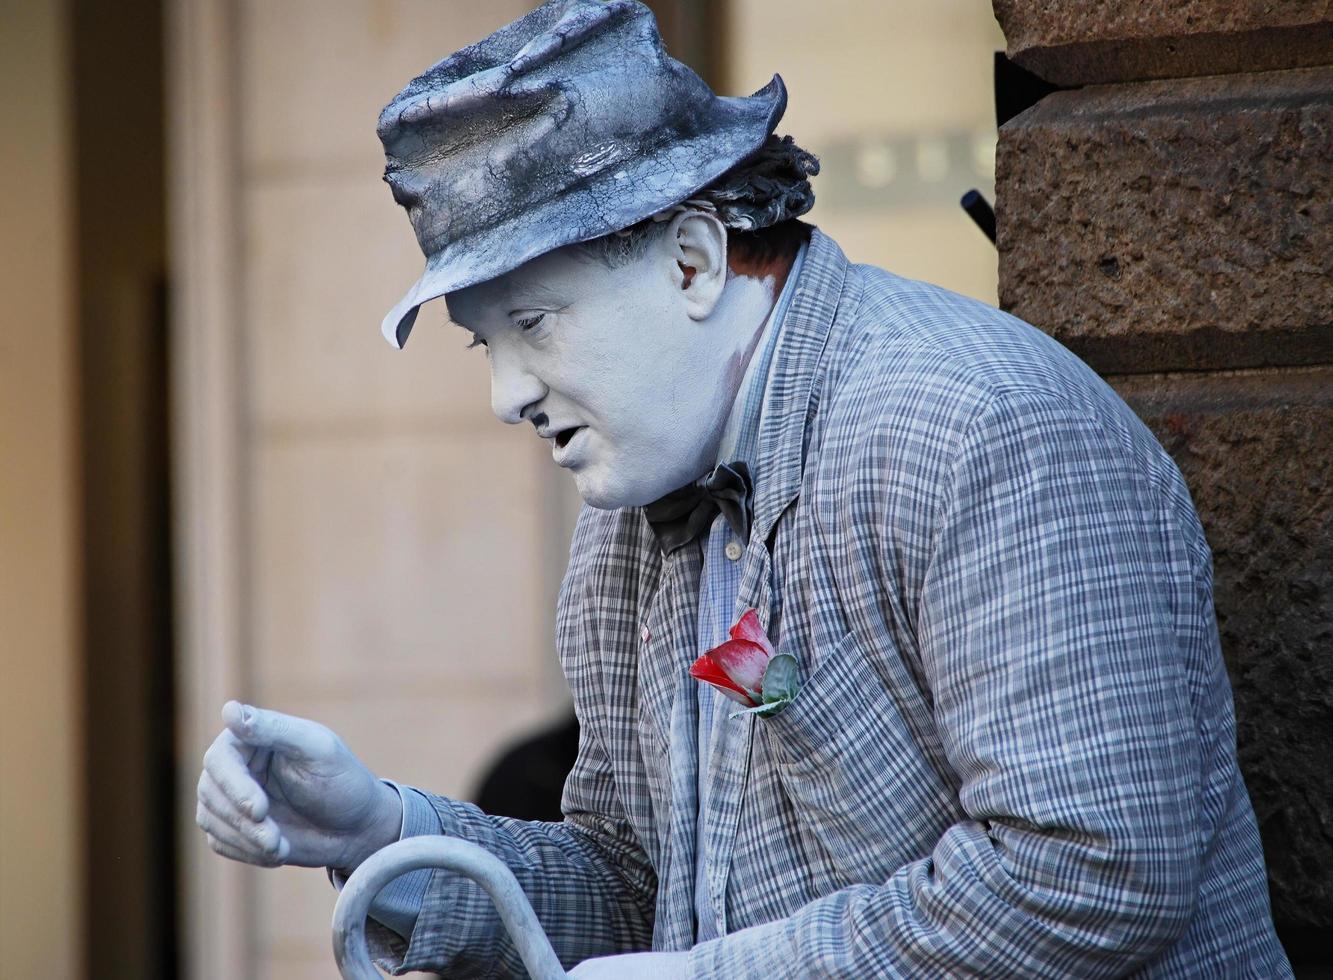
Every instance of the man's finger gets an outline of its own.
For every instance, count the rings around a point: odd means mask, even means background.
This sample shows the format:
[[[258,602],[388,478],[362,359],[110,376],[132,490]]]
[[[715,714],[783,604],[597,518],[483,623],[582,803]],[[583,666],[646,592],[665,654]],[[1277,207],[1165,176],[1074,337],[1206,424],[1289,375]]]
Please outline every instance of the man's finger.
[[[211,850],[224,857],[243,863],[264,867],[276,867],[281,865],[282,861],[276,858],[271,858],[234,847],[211,834],[205,834]]]
[[[239,742],[232,731],[224,731],[211,745],[204,758],[204,771],[229,800],[242,812],[248,814],[257,820],[262,820],[268,813],[268,798],[263,789],[255,779],[247,765],[247,760],[252,756],[252,750]]]
[[[286,858],[288,849],[282,834],[271,820],[258,824],[236,826],[213,811],[201,800],[197,805],[196,822],[205,833],[237,852],[247,854],[251,863],[276,864]]]
[[[197,799],[200,805],[205,806],[224,822],[244,833],[255,836],[259,827],[265,824],[273,824],[275,833],[278,827],[271,817],[256,820],[232,801],[212,779],[206,770],[202,775],[197,790]]]
[[[270,749],[293,758],[313,761],[326,758],[333,753],[336,738],[329,729],[317,722],[229,700],[223,710],[223,718],[229,729],[241,743],[259,749]]]

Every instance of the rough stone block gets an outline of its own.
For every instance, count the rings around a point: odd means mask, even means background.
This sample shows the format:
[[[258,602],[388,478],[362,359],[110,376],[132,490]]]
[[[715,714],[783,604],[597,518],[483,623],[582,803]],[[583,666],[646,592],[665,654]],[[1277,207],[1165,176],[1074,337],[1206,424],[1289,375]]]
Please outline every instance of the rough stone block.
[[[1333,363],[1333,67],[1262,74],[1100,87],[1054,93],[1001,128],[997,158],[997,211],[1001,306],[1054,335],[1104,374]]]
[[[1333,459],[1333,367],[1306,370],[1245,372],[1232,375],[1113,378],[1122,395],[1149,425],[1178,464],[1190,488],[1214,555],[1216,606],[1222,643],[1235,694],[1239,753],[1265,845],[1275,920],[1284,937],[1333,929],[1333,735]]]
[[[1174,3],[1146,0],[993,0],[994,11],[1007,40],[1009,58],[1055,84],[1075,85],[1306,67],[1333,63],[1333,10],[1327,0],[1181,0]]]

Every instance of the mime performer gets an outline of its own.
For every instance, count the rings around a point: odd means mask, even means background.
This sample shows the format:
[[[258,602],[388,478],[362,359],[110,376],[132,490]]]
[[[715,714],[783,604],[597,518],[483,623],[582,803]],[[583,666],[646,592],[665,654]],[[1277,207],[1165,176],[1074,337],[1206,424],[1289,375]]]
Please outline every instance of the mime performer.
[[[231,701],[199,782],[199,822],[217,853],[256,865],[327,867],[336,884],[376,850],[404,836],[446,833],[480,844],[513,869],[564,964],[579,978],[1291,976],[1272,927],[1259,834],[1236,758],[1232,701],[1215,625],[1209,552],[1182,476],[1142,423],[1093,372],[1045,334],[987,305],[847,259],[833,240],[797,218],[812,206],[815,158],[775,130],[787,102],[780,77],[749,98],[721,98],[663,50],[651,13],[633,0],[553,0],[413,79],[380,116],[389,184],[426,254],[426,272],[383,323],[390,342],[402,347],[424,302],[439,298],[490,359],[493,412],[506,424],[531,423],[584,499],[557,608],[557,647],[583,733],[558,822],[520,822],[374,776],[331,731],[318,723]],[[486,895],[473,883],[441,870],[399,878],[372,907],[376,952],[393,968],[467,977],[522,976],[522,966]]]

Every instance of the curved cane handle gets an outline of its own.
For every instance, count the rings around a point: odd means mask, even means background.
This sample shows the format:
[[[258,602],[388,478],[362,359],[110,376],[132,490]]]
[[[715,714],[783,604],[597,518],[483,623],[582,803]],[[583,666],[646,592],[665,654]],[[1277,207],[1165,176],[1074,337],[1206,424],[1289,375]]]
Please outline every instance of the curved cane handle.
[[[440,836],[413,837],[388,845],[366,860],[347,880],[336,903],[333,920],[333,947],[335,960],[344,980],[384,980],[372,963],[365,935],[365,921],[372,900],[389,882],[406,873],[425,868],[442,868],[475,879],[490,896],[514,941],[522,961],[533,980],[560,980],[567,977],[518,881],[504,863],[477,845],[455,838]]]

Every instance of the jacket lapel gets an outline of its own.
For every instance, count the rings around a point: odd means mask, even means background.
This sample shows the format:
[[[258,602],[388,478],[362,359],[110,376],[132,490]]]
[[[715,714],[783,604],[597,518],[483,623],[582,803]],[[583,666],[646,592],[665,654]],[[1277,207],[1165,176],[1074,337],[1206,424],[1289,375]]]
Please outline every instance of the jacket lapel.
[[[804,444],[807,426],[817,399],[823,355],[840,301],[848,263],[839,246],[818,230],[814,231],[787,315],[781,325],[768,385],[765,394],[757,455],[752,470],[755,488],[754,520],[750,542],[765,542],[780,515],[798,494],[804,467]]]
[[[665,558],[657,589],[641,610],[640,654],[638,660],[638,685],[641,699],[664,749],[672,744],[673,728],[673,709],[680,684],[695,656],[701,558],[697,544],[684,547]]]
[[[697,543],[681,548],[665,559],[659,587],[648,603],[642,621],[639,678],[640,697],[669,761],[670,809],[658,872],[659,899],[654,947],[661,949],[688,949],[694,941],[694,876],[698,803],[698,704],[695,694],[696,683],[688,674],[697,642],[701,554]]]
[[[775,619],[769,538],[780,516],[798,496],[804,467],[805,432],[817,398],[822,359],[842,291],[848,261],[836,244],[817,230],[813,234],[786,317],[780,327],[774,363],[765,394],[757,456],[753,466],[755,491],[754,514],[734,619],[750,608],[756,608],[761,624],[781,650],[780,625]],[[750,714],[727,722],[726,738],[714,738],[712,757],[702,763],[709,766],[709,811],[705,822],[710,857],[709,880],[712,903],[726,932],[725,890],[748,776],[755,717]]]

